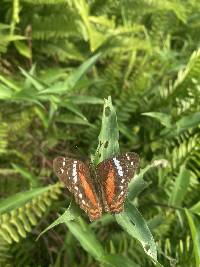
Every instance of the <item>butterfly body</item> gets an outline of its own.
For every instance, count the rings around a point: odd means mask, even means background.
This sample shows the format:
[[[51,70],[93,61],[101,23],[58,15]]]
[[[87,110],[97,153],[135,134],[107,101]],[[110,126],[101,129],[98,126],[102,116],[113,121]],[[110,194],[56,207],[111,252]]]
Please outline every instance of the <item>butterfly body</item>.
[[[95,169],[95,175],[93,175],[89,165],[79,160],[62,157],[58,157],[54,160],[53,165],[55,173],[59,177],[69,190],[69,191],[73,193],[76,201],[80,206],[88,215],[91,221],[101,218],[103,210],[112,213],[120,213],[123,209],[123,205],[127,194],[129,181],[132,179],[139,164],[139,156],[133,152],[128,152],[128,153],[107,159],[98,164]]]

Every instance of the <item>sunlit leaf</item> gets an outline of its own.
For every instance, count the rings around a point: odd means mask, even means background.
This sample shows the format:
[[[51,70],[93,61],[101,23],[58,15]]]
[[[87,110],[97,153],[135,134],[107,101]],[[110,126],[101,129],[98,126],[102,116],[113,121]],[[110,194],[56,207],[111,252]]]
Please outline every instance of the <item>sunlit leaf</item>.
[[[119,153],[119,146],[118,142],[119,136],[116,112],[112,104],[111,96],[107,98],[109,99],[105,99],[105,100],[102,119],[102,125],[101,130],[99,136],[99,142],[94,161],[96,164],[110,157]]]

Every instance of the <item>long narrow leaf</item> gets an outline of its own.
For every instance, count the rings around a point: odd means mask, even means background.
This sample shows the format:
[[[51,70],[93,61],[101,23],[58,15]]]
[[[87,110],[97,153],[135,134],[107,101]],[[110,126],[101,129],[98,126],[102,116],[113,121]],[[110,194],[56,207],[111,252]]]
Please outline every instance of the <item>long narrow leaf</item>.
[[[111,96],[107,98],[109,99],[105,99],[105,100],[102,119],[102,125],[101,130],[99,136],[99,144],[96,153],[94,162],[97,164],[98,163],[110,157],[119,153],[119,146],[118,142],[119,138],[118,126],[117,121],[116,112],[112,104]]]
[[[124,230],[128,232],[131,236],[135,238],[141,243],[143,248],[147,255],[151,257],[153,260],[157,261],[157,252],[155,243],[152,235],[147,225],[147,224],[135,206],[130,203],[130,202],[126,201],[125,206],[125,210],[123,213],[116,215],[117,222],[122,226]]]
[[[98,53],[90,58],[86,61],[83,64],[70,74],[66,81],[58,83],[49,88],[44,90],[39,93],[43,94],[60,94],[71,91],[74,89],[80,79],[87,73],[100,57],[102,53]]]
[[[172,205],[181,205],[181,204],[184,199],[187,192],[188,187],[190,180],[191,172],[186,169],[184,165],[183,165],[180,170],[179,175],[178,175],[174,184],[173,190],[172,190],[169,202]]]
[[[189,210],[185,209],[185,211],[188,221],[190,228],[191,233],[194,245],[194,251],[196,262],[196,267],[199,267],[200,265],[200,222],[199,218],[198,218],[191,214],[191,212]]]
[[[75,222],[71,221],[65,221],[65,223],[69,229],[70,231],[76,238],[80,243],[83,248],[84,249],[91,255],[98,260],[104,255],[104,250],[101,244],[91,229],[84,221],[80,219],[81,220],[80,223]]]

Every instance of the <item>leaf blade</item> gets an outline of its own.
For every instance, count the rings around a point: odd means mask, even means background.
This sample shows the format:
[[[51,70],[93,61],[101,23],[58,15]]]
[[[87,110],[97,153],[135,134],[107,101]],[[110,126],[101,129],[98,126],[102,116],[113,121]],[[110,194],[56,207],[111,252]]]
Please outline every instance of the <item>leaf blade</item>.
[[[174,186],[170,196],[169,202],[171,205],[175,205],[177,206],[181,205],[187,192],[188,184],[189,186],[190,178],[191,174],[189,170],[188,171],[184,165],[182,165],[180,169],[180,171],[178,175],[174,184]]]
[[[126,201],[125,205],[125,209],[123,213],[115,215],[117,221],[127,233],[138,240],[141,244],[146,254],[151,257],[154,261],[157,261],[157,254],[156,245],[154,241],[153,237],[145,221],[142,216],[134,205],[127,201]]]

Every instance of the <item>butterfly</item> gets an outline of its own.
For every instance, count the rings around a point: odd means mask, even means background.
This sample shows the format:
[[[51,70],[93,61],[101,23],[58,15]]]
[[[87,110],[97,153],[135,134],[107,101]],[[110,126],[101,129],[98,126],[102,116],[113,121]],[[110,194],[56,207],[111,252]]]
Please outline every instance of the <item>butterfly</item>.
[[[88,215],[91,221],[98,219],[102,216],[103,211],[111,213],[118,213],[122,212],[124,203],[128,190],[128,184],[133,177],[139,165],[139,155],[133,152],[130,152],[112,157],[102,161],[97,166],[92,169],[90,165],[80,160],[66,157],[58,157],[54,159],[53,164],[54,171],[55,173],[65,185],[71,193],[75,196],[75,200]]]

